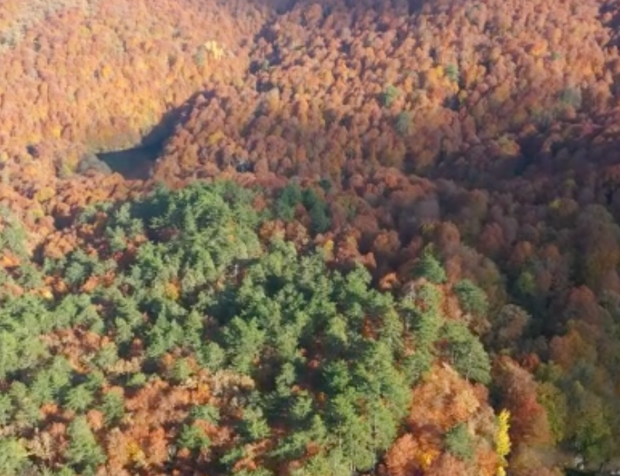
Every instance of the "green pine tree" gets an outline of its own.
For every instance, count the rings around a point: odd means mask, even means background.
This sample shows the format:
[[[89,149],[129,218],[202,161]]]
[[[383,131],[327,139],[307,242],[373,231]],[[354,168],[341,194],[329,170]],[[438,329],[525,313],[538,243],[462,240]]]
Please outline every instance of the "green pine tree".
[[[85,417],[79,415],[69,424],[67,432],[69,439],[69,445],[65,453],[65,456],[70,465],[79,472],[86,470],[90,472],[94,473],[98,466],[106,462],[106,458],[105,454],[98,444],[94,434],[92,432]]]

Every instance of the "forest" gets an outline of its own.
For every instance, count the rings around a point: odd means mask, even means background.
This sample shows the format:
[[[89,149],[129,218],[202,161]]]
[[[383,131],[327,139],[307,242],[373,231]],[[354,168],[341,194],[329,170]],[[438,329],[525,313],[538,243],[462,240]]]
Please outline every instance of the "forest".
[[[619,1],[615,0],[58,0],[53,2],[5,0],[0,6],[0,209],[0,476],[558,476],[569,474],[611,475],[620,470],[620,131]]]
[[[466,279],[450,285],[440,261],[428,250],[413,275],[412,288],[403,297],[373,289],[371,273],[359,264],[344,270],[335,265],[329,246],[301,245],[286,239],[286,229],[297,206],[295,192],[283,193],[272,208],[255,209],[256,194],[227,181],[210,185],[194,185],[175,193],[160,189],[146,199],[117,206],[102,202],[78,217],[81,229],[100,229],[96,240],[85,241],[67,256],[32,263],[20,245],[21,229],[7,217],[2,243],[16,262],[3,284],[0,375],[6,384],[0,404],[3,427],[0,460],[2,474],[13,475],[64,468],[55,474],[95,474],[104,462],[108,475],[148,469],[174,474],[190,467],[208,474],[270,474],[283,470],[296,475],[335,475],[372,470],[397,437],[403,419],[410,425],[432,425],[424,434],[405,433],[404,447],[423,437],[427,446],[411,453],[415,461],[402,461],[404,448],[394,447],[386,461],[391,474],[402,474],[403,466],[428,465],[438,458],[440,465],[467,467],[474,456],[487,458],[486,475],[502,464],[497,424],[483,385],[491,381],[491,360],[480,341],[464,322],[447,317],[441,308],[452,290],[463,306],[482,313],[488,304],[482,290]],[[409,409],[411,387],[421,383],[433,369],[451,384],[443,398],[452,399],[459,409],[455,414],[428,416],[423,420]],[[325,205],[317,198],[304,202]]]

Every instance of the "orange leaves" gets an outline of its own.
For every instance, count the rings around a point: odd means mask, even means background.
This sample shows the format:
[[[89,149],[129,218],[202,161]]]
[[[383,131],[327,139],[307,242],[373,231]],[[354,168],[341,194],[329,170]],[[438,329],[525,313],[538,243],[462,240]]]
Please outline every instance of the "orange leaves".
[[[416,476],[420,474],[438,475],[449,474],[475,474],[489,476],[494,476],[497,461],[484,438],[491,437],[494,430],[493,415],[492,411],[486,402],[486,394],[479,392],[470,384],[457,375],[455,371],[445,365],[433,369],[427,381],[415,388],[412,397],[413,404],[407,422],[407,432],[397,440],[386,455],[386,463],[389,476]],[[444,434],[460,422],[467,422],[474,432],[474,439],[476,450],[476,459],[470,463],[464,464],[445,452],[444,443]],[[450,467],[455,473],[442,473]]]
[[[19,147],[49,139],[57,141],[62,138],[100,148],[118,147],[118,137],[130,137],[123,145],[129,146],[139,140],[139,134],[149,130],[169,107],[178,105],[202,86],[203,79],[192,66],[190,49],[204,43],[213,56],[222,59],[232,36],[237,38],[242,31],[251,34],[251,29],[237,24],[238,20],[227,18],[219,22],[208,21],[219,8],[205,8],[201,1],[186,0],[182,7],[172,2],[163,2],[156,11],[136,1],[128,12],[145,16],[141,23],[154,25],[149,31],[137,29],[131,15],[118,16],[118,8],[123,8],[127,0],[113,0],[96,6],[91,16],[80,7],[67,10],[66,2],[60,2],[47,12],[45,22],[37,23],[45,17],[34,15],[32,27],[14,50],[4,52],[5,74],[2,91],[11,91],[10,96],[4,95],[0,116],[7,132],[12,131],[10,140]],[[0,15],[13,20],[30,11],[29,4],[4,2],[0,7]],[[209,23],[216,26],[210,30],[213,39],[206,43],[202,32],[195,25]],[[237,69],[242,61],[231,60],[222,70]],[[162,58],[168,59],[168,54],[177,56],[177,60],[164,65],[160,64]],[[134,125],[138,130],[126,131],[124,123]],[[184,32],[182,37],[173,36],[175,27]],[[177,97],[177,104],[168,104],[171,96]],[[165,86],[167,95],[160,93]]]
[[[100,278],[96,276],[90,276],[81,288],[81,292],[89,293],[96,289],[100,282]]]
[[[391,476],[414,476],[416,469],[416,462],[414,457],[417,447],[414,439],[411,434],[406,434],[397,441],[390,449],[386,457],[386,462],[388,470],[388,474]]]
[[[595,361],[596,349],[588,343],[580,333],[575,329],[571,327],[565,335],[561,336],[557,336],[552,339],[550,343],[550,347],[551,357],[553,361],[567,370],[573,367],[575,363],[581,359],[585,359],[585,361]]]
[[[380,290],[385,291],[392,290],[401,286],[397,275],[394,271],[384,276],[381,280],[378,286]]]
[[[548,55],[548,48],[547,41],[543,40],[534,43],[529,46],[527,50],[530,54],[536,57],[542,57]]]
[[[416,438],[411,433],[407,433],[399,439],[390,449],[386,457],[386,462],[389,476],[415,476],[421,472],[427,470],[440,453],[439,449],[440,445],[439,441],[433,442]]]
[[[276,238],[284,239],[285,235],[284,223],[280,220],[274,220],[263,223],[258,233],[261,239],[267,242],[272,239],[278,239]]]
[[[494,371],[495,382],[501,390],[503,399],[502,404],[512,415],[510,426],[510,439],[515,446],[524,443],[538,445],[550,444],[552,438],[546,411],[537,401],[537,385],[532,375],[507,357],[503,357],[496,363]]]
[[[131,460],[130,450],[132,450],[131,446],[133,442],[128,439],[130,438],[118,428],[114,428],[107,434],[106,441],[106,452],[108,456],[108,460],[105,468],[112,474],[125,476],[129,474],[125,469],[125,467]]]
[[[100,410],[92,409],[87,412],[87,417],[89,425],[92,429],[96,431],[101,429],[104,427],[105,419],[104,415]]]
[[[448,453],[443,453],[425,473],[425,476],[443,476],[447,475],[454,476],[471,476],[471,469],[467,463]],[[492,471],[483,469],[477,474],[482,474],[493,475]],[[475,460],[479,461],[478,456]]]
[[[480,408],[481,404],[471,386],[466,382],[453,370],[445,365],[438,368],[433,372],[428,381],[416,388],[412,398],[416,403],[412,408],[409,417],[409,424],[418,427],[429,425],[437,426],[439,431],[444,431],[469,418]]]
[[[0,259],[0,267],[6,270],[7,269],[16,267],[20,265],[21,260],[15,255],[8,250],[4,250]]]

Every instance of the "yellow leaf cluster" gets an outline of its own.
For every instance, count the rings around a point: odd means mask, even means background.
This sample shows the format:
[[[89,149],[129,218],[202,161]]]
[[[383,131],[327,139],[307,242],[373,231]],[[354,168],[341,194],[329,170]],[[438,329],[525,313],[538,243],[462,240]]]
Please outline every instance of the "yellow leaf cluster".
[[[54,189],[50,187],[45,187],[35,193],[35,200],[39,202],[39,203],[43,203],[51,199],[56,193]]]
[[[510,453],[511,447],[511,443],[509,435],[510,423],[509,425],[510,416],[510,412],[505,409],[498,414],[498,426],[495,445],[496,447],[496,452],[500,461],[497,471],[497,476],[506,476],[505,468],[507,467],[506,456]]]
[[[164,292],[166,297],[170,299],[175,301],[178,300],[180,293],[178,285],[174,283],[170,282],[165,285],[165,287]]]
[[[214,145],[222,139],[226,137],[224,133],[223,132],[218,130],[209,136],[207,143],[210,145]]]
[[[422,234],[425,236],[429,236],[433,234],[437,227],[438,223],[436,222],[427,221],[422,224],[421,227]]]
[[[324,252],[325,250],[325,255],[327,259],[333,259],[333,257],[334,243],[332,239],[329,239],[324,243],[323,248]]]
[[[58,124],[56,124],[52,126],[50,132],[52,137],[56,139],[58,139],[61,137],[62,133],[62,126]]]
[[[216,41],[212,40],[208,41],[204,44],[204,46],[205,50],[209,53],[217,60],[221,59],[224,55],[224,51],[219,45]]]
[[[439,452],[435,449],[431,449],[422,452],[418,455],[417,460],[419,465],[422,470],[427,470],[431,465],[435,459],[439,456]]]
[[[112,74],[112,68],[108,64],[104,65],[101,71],[101,77],[104,79],[108,79]]]
[[[53,300],[54,296],[50,289],[46,287],[40,291],[40,294],[44,299],[49,300]]]
[[[146,457],[144,452],[139,445],[135,442],[128,443],[127,452],[129,461],[137,466],[144,466],[146,462]]]

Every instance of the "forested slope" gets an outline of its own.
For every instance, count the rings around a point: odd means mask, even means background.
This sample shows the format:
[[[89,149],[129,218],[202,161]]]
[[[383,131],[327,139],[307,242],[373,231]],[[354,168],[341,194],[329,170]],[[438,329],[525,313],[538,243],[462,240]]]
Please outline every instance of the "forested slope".
[[[436,475],[448,470],[493,475],[502,464],[501,448],[495,445],[501,434],[483,385],[491,381],[491,362],[481,343],[458,315],[458,305],[452,293],[473,292],[474,300],[463,299],[461,305],[483,313],[487,299],[470,281],[449,282],[439,262],[427,251],[416,271],[408,293],[398,296],[370,288],[371,274],[361,265],[342,271],[328,243],[318,247],[310,241],[286,241],[287,227],[305,228],[290,216],[287,223],[276,216],[292,212],[281,199],[271,207],[255,207],[260,196],[226,182],[211,186],[192,186],[174,194],[161,190],[145,200],[115,206],[101,204],[83,214],[75,225],[81,236],[78,247],[58,260],[30,261],[20,245],[19,227],[6,216],[3,232],[4,260],[11,259],[10,274],[3,278],[0,377],[2,384],[1,408],[0,471],[4,474],[183,474],[252,474],[341,475],[353,470],[372,471],[378,464],[392,475],[409,474],[415,467]],[[400,438],[403,420],[407,428]]]

